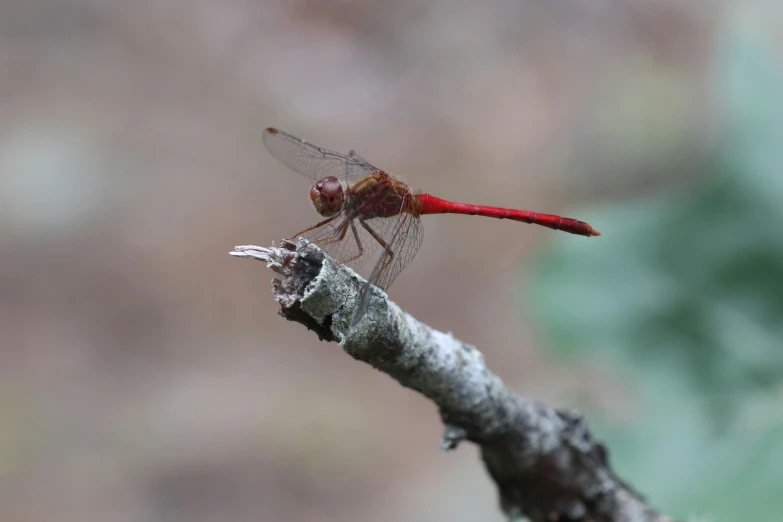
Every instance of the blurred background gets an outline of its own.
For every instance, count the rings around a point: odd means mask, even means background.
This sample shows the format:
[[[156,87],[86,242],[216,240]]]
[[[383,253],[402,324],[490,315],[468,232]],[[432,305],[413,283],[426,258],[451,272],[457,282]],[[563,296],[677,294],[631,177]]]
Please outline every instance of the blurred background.
[[[780,522],[783,511],[783,31],[783,6],[776,0],[698,2],[678,0],[503,1],[241,0],[0,0],[0,520],[73,522],[502,520],[493,488],[470,444],[449,455],[437,451],[441,428],[434,405],[277,316],[269,270],[226,255],[236,244],[268,245],[317,221],[307,198],[308,182],[272,159],[260,141],[264,127],[275,126],[330,149],[356,152],[422,190],[450,199],[561,214],[588,221],[604,234],[591,240],[516,223],[462,216],[426,216],[424,247],[390,289],[391,298],[420,319],[481,348],[489,366],[519,393],[585,411],[598,436],[608,440],[616,469],[669,515],[720,521]]]

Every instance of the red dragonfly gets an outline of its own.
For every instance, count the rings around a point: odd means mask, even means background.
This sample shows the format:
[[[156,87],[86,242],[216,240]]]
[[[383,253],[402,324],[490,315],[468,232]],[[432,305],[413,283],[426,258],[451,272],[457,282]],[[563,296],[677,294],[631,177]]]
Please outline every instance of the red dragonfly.
[[[311,179],[314,183],[310,190],[310,199],[317,212],[326,219],[298,233],[291,238],[305,237],[323,249],[339,263],[357,268],[374,255],[379,246],[383,249],[368,282],[386,290],[415,256],[424,238],[420,215],[441,213],[476,215],[525,222],[584,236],[599,236],[599,232],[586,223],[575,219],[529,211],[451,202],[426,194],[415,194],[409,186],[385,171],[370,164],[352,152],[346,155],[316,146],[294,136],[273,128],[266,128],[263,139],[267,148],[274,157],[293,170]]]

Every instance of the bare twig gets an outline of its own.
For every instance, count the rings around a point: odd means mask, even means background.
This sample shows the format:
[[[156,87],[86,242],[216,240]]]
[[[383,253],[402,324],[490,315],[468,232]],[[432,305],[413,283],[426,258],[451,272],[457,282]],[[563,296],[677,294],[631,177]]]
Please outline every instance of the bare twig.
[[[535,400],[518,397],[485,367],[482,354],[475,348],[418,321],[389,301],[385,293],[373,286],[367,311],[352,331],[348,330],[364,279],[348,269],[338,265],[314,245],[301,239],[297,244],[285,241],[280,247],[237,246],[232,255],[265,261],[268,267],[285,278],[273,280],[273,291],[281,307],[279,315],[303,324],[316,333],[321,340],[337,341],[348,354],[386,373],[403,385],[425,395],[437,405],[446,429],[440,447],[450,451],[465,439],[479,445],[487,470],[499,489],[501,506],[510,519],[525,516],[533,522],[661,522],[670,521],[647,504],[641,495],[615,475],[610,466],[607,448],[592,438],[581,414],[574,410],[554,410]]]

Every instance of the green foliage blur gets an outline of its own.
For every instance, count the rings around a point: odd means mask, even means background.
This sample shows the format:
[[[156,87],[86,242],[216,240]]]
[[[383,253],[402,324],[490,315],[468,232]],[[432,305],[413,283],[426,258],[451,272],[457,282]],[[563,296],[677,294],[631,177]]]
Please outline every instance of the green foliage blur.
[[[702,184],[583,214],[604,236],[583,242],[559,237],[537,262],[524,285],[544,327],[548,348],[561,359],[597,361],[610,367],[632,397],[633,413],[622,418],[574,401],[586,410],[597,435],[608,442],[616,469],[667,514],[683,519],[697,515],[716,522],[781,522],[783,516],[783,69],[769,32],[743,21],[724,34],[718,50],[713,84],[723,120],[723,135],[705,163]]]

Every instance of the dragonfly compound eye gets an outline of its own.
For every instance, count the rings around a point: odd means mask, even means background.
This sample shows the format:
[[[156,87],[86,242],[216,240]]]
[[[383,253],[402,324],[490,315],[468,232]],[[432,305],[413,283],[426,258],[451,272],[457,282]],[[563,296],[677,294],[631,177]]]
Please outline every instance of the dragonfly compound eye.
[[[340,212],[343,206],[344,198],[344,193],[342,185],[338,179],[330,176],[322,179],[315,183],[310,191],[310,198],[317,212],[325,217],[329,217]]]

